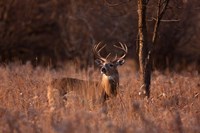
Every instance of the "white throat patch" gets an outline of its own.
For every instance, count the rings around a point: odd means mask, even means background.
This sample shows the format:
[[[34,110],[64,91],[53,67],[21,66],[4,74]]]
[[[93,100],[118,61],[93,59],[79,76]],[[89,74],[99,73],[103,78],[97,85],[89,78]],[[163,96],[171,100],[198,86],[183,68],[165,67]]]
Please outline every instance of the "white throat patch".
[[[111,80],[115,82],[116,82],[114,77],[116,77],[116,75],[108,76],[104,74],[103,73],[103,77],[108,78],[106,79]]]

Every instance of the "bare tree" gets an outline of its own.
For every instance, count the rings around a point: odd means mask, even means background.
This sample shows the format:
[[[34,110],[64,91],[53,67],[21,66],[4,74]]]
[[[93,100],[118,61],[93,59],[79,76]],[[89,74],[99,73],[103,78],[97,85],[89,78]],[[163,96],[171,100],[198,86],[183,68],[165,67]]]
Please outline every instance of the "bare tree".
[[[152,17],[152,21],[153,19],[155,21],[154,26],[152,38],[147,35],[146,14],[147,16],[147,6],[150,0],[139,0],[137,1],[138,7],[138,11],[137,9],[138,17],[138,46],[138,52],[139,60],[140,72],[142,76],[140,76],[142,82],[142,86],[140,88],[139,96],[140,95],[144,96],[149,98],[150,94],[151,74],[152,58],[151,56],[153,51],[155,42],[156,42],[157,34],[160,24],[162,18],[167,8],[169,1],[170,0],[157,0],[157,6],[156,13],[156,17]],[[119,6],[123,4],[125,4],[131,1],[132,0],[125,1],[120,3],[116,3],[112,4],[106,0],[104,0],[107,5],[111,7],[115,6]],[[151,40],[149,43],[148,40]]]
[[[153,47],[155,43],[157,36],[158,29],[160,24],[160,22],[166,10],[167,5],[168,7],[169,0],[158,0],[156,18],[154,18],[155,21],[153,35],[151,40],[152,41],[148,43],[147,40],[148,40],[146,24],[146,8],[148,4],[149,0],[138,0],[138,32],[139,50],[139,57],[140,73],[142,74],[141,78],[142,82],[142,86],[140,88],[139,96],[140,95],[148,97],[150,96],[150,95],[151,74],[152,58],[151,56],[153,51]]]
[[[139,60],[140,72],[142,75],[141,80],[142,78],[143,84],[141,87],[141,92],[138,94],[142,95],[141,94],[145,95],[149,97],[150,78],[151,76],[146,74],[150,74],[151,71],[146,72],[147,58],[149,49],[147,40],[147,36],[146,19],[146,5],[148,4],[148,0],[138,0],[138,35],[139,53]]]

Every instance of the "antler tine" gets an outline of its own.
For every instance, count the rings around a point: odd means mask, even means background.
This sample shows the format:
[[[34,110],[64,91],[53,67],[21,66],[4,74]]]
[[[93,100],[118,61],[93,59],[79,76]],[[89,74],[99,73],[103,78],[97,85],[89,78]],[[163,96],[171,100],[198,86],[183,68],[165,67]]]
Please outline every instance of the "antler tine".
[[[126,56],[127,52],[128,54],[128,49],[126,45],[127,44],[124,44],[120,42],[119,41],[120,46],[114,45],[116,48],[123,50],[124,54],[120,57],[118,58],[116,58],[113,60],[122,59]]]
[[[106,47],[106,44],[102,46],[98,51],[98,54],[99,52],[100,53],[102,49]],[[98,47],[97,46],[97,48],[98,48]],[[99,54],[99,55],[100,55],[101,54]]]
[[[106,57],[106,61],[108,58],[111,54],[110,52]]]
[[[117,60],[118,56],[117,58],[117,54],[116,53],[114,60]]]
[[[97,50],[99,46],[101,43],[100,41],[98,44],[93,47],[94,54],[95,53],[99,50]]]
[[[106,47],[106,43],[103,47],[100,47],[100,49],[98,49],[101,43],[100,41],[98,44],[93,47],[93,51],[94,53],[97,57],[98,58],[103,61],[106,61],[106,58],[102,57],[100,54],[101,50]]]

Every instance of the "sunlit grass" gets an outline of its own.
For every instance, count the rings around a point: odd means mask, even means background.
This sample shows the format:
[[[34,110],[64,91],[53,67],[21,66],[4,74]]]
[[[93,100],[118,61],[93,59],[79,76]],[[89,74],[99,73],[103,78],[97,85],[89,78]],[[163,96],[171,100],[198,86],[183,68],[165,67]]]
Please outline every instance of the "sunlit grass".
[[[199,90],[200,88],[200,76],[197,72],[169,73],[163,74],[159,72],[154,72],[152,76],[151,95],[149,99],[142,99],[138,94],[140,86],[140,82],[138,73],[132,70],[134,69],[130,62],[119,68],[120,78],[120,87],[118,97],[108,100],[104,106],[100,105],[96,102],[91,100],[89,95],[85,93],[79,94],[75,92],[71,92],[66,95],[67,99],[64,107],[51,113],[48,107],[47,92],[47,86],[52,78],[65,77],[72,77],[86,80],[91,79],[99,81],[101,76],[98,70],[90,68],[86,71],[77,69],[70,63],[58,71],[40,67],[34,68],[29,64],[24,65],[12,64],[0,67],[0,99],[1,103],[0,108],[0,132],[40,132],[51,132],[110,132],[134,132],[138,133],[145,132],[187,132],[194,133],[200,131],[200,108]]]

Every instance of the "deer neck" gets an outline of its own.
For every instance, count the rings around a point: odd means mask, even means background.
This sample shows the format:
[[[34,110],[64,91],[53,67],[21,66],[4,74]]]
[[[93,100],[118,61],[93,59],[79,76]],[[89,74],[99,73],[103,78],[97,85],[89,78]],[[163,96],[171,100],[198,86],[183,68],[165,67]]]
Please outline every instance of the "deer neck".
[[[103,88],[108,96],[114,95],[116,95],[112,93],[116,93],[116,90],[119,85],[119,77],[118,72],[117,74],[109,76],[108,76],[104,74],[102,76],[102,80],[101,84]]]

